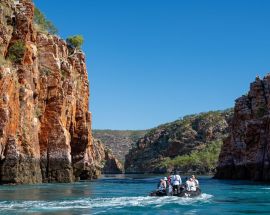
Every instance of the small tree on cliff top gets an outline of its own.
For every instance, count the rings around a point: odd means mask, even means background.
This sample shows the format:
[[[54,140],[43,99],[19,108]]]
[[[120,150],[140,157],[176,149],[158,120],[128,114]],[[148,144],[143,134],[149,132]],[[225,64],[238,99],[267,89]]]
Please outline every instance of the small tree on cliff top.
[[[39,27],[41,31],[46,31],[52,34],[57,34],[58,32],[57,28],[54,25],[51,21],[47,20],[47,19],[43,13],[37,8],[35,8],[34,13],[34,20],[35,24]]]
[[[76,36],[71,36],[66,39],[68,46],[74,49],[78,49],[80,50],[82,45],[84,41],[83,36],[81,35],[74,35]]]

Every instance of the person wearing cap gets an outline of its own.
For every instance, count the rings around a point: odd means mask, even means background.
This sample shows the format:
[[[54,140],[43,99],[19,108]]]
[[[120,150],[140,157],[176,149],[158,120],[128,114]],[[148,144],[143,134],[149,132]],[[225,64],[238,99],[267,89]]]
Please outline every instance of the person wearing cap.
[[[164,189],[164,191],[167,187],[167,180],[168,182],[167,177],[164,177],[163,180],[162,186]]]
[[[158,190],[162,192],[166,192],[166,191],[167,184],[166,183],[167,178],[166,177],[165,178],[163,179],[160,179],[160,181],[158,185]],[[166,180],[163,180],[165,179],[166,178]]]

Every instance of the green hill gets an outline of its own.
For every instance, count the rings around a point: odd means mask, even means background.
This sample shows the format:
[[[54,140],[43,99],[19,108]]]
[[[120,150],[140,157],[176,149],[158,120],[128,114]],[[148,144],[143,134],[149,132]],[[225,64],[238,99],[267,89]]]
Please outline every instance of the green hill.
[[[179,120],[161,125],[148,131],[144,137],[140,138],[126,156],[125,169],[126,173],[162,173],[170,171],[173,169],[178,169],[181,171],[186,172],[209,173],[214,171],[217,163],[218,157],[222,143],[222,139],[226,137],[228,133],[228,122],[232,115],[233,111],[230,109],[223,111],[214,111],[186,116]]]

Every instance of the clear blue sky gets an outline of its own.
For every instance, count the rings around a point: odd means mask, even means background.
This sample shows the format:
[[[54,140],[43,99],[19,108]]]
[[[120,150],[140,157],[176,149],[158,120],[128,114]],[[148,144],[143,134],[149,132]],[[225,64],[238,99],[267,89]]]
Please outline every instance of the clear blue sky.
[[[86,40],[83,49],[87,56],[87,62],[91,94],[90,107],[93,117],[93,129],[141,129],[150,128],[166,122],[172,121],[187,114],[232,107],[235,99],[246,92],[257,74],[262,76],[270,71],[270,1],[264,0],[166,0],[79,0],[75,1],[59,0],[35,0],[36,4],[58,28],[61,36],[65,38],[69,35],[82,34]]]

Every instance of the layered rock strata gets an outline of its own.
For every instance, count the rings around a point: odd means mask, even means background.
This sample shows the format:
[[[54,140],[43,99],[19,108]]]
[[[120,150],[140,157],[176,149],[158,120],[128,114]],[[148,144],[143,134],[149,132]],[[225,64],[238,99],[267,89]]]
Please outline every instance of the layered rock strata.
[[[245,95],[237,99],[235,105],[233,118],[230,124],[230,136],[225,140],[220,154],[216,177],[216,178],[229,179],[247,179],[265,181],[270,181],[270,117],[269,113],[270,107],[270,75],[268,75],[261,80],[258,76],[256,79],[250,86],[250,90],[247,95]]]
[[[53,182],[71,182],[77,179],[89,179],[97,177],[101,170],[100,164],[105,155],[98,144],[94,143],[91,132],[91,115],[89,111],[89,84],[85,62],[85,55],[81,52],[70,52],[65,41],[56,36],[35,31],[33,22],[34,6],[30,0],[15,1],[11,0],[1,0],[0,7],[0,106],[0,183],[30,183]],[[8,63],[8,57],[11,47],[17,42],[22,43],[25,47],[23,55],[19,62]]]

